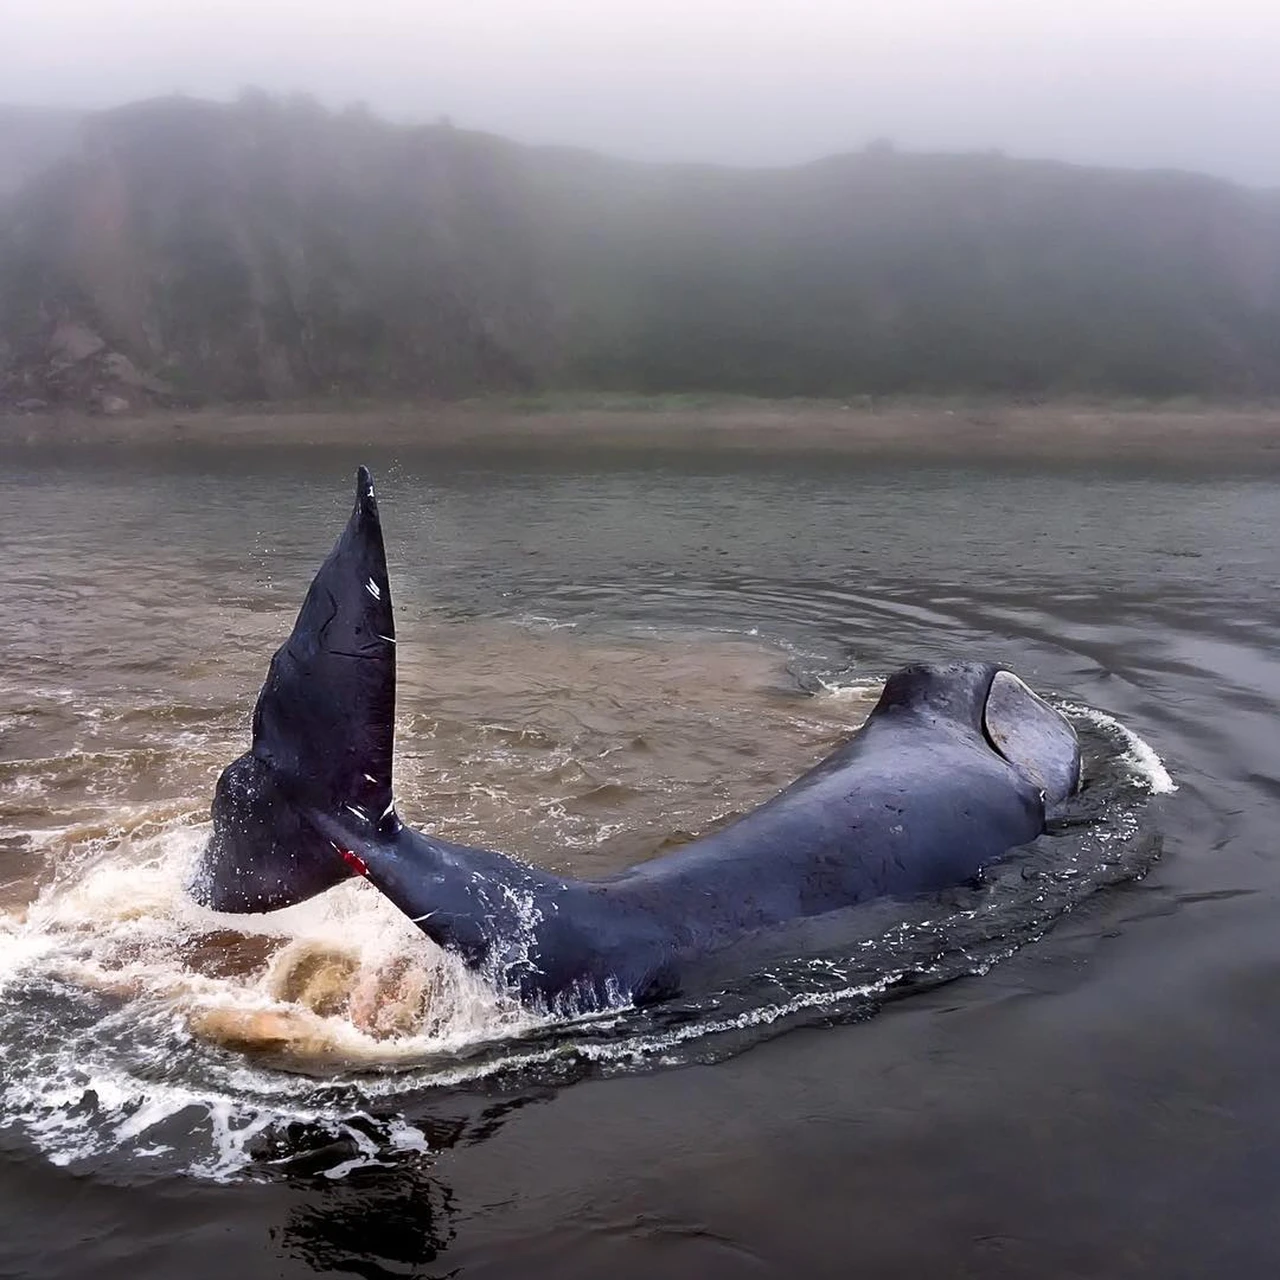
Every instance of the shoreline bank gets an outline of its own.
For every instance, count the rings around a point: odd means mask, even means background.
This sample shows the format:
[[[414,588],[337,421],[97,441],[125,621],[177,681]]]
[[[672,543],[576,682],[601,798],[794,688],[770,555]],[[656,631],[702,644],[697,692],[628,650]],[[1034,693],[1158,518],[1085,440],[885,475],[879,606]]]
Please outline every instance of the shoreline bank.
[[[214,408],[109,418],[82,413],[0,416],[0,446],[175,446],[280,447],[367,445],[430,450],[590,448],[632,453],[734,451],[833,454],[943,462],[1120,461],[1157,465],[1202,462],[1280,469],[1280,407],[1113,408],[1067,404],[984,408],[760,402],[699,407],[520,409],[498,403],[472,402],[445,405],[339,408]]]

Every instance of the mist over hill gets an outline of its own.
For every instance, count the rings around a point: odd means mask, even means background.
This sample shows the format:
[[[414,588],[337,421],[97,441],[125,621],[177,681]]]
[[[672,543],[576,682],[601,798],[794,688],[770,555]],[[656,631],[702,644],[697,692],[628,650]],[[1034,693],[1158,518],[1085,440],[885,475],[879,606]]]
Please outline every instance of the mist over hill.
[[[35,176],[72,152],[86,113],[70,109],[36,108],[0,104],[0,200],[13,195]]]
[[[117,411],[150,403],[395,396],[451,397],[485,392],[556,388],[832,396],[932,393],[1266,396],[1280,392],[1280,195],[1186,174],[1089,169],[989,155],[908,155],[884,146],[785,170],[629,163],[565,149],[531,147],[449,126],[396,127],[358,109],[332,114],[310,101],[249,94],[233,105],[169,98],[84,116],[0,112],[0,405],[72,404]]]

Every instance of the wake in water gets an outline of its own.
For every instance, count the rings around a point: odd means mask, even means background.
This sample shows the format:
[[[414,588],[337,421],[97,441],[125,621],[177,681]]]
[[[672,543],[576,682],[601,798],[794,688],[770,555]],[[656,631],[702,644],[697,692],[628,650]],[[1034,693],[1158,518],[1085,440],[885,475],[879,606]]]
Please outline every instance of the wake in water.
[[[363,1164],[397,1161],[429,1147],[428,1126],[415,1121],[415,1098],[483,1080],[525,1085],[723,1057],[795,1024],[865,1017],[893,994],[983,970],[1032,939],[1099,885],[1143,873],[1155,852],[1139,821],[1145,798],[1172,785],[1154,752],[1114,720],[1071,705],[1085,752],[1087,785],[1068,823],[975,887],[925,902],[823,918],[776,938],[769,953],[736,954],[682,1000],[644,1010],[621,1008],[579,1019],[540,1017],[483,982],[438,948],[370,886],[355,879],[313,900],[268,916],[218,916],[191,903],[183,889],[208,829],[193,803],[176,800],[114,808],[107,818],[32,826],[20,833],[27,861],[55,870],[35,888],[11,885],[0,916],[0,1104],[11,1139],[33,1144],[57,1163],[186,1170],[216,1179],[263,1171],[321,1149],[318,1166],[335,1176]],[[621,863],[646,839],[650,854],[681,831],[746,806],[774,777],[749,779],[739,794],[703,794],[654,772],[654,752],[625,713],[608,722],[584,696],[577,716],[597,723],[549,726],[515,707],[484,721],[481,738],[449,746],[460,762],[492,780],[479,803],[521,828],[533,811],[583,857],[588,819]],[[649,662],[671,697],[674,677],[701,685],[691,713],[703,726],[701,752],[711,751],[730,698],[746,718],[723,729],[723,750],[708,763],[722,777],[768,716],[784,751],[775,768],[785,780],[799,740],[816,756],[851,728],[877,692],[871,683],[828,680],[813,698],[777,694],[776,656],[758,654],[754,705],[743,708],[741,645],[724,701],[709,708],[705,659],[662,645],[617,647],[618,670]],[[226,746],[192,734],[173,749],[201,757],[201,775]],[[430,795],[434,768],[409,758],[406,790]],[[438,713],[409,738],[437,738],[445,718]],[[621,824],[609,824],[620,794],[630,799]],[[522,796],[516,785],[532,768],[536,783]],[[587,670],[583,684],[600,689],[600,671]],[[528,698],[528,664],[517,696]],[[586,874],[611,868],[584,862]]]

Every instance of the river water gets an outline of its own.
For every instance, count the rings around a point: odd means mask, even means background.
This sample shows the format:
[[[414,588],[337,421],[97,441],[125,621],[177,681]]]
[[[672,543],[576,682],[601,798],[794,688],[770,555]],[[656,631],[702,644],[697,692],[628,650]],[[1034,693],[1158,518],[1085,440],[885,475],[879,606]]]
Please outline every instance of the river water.
[[[1273,827],[1280,790],[1280,489],[1272,477],[1215,470],[1211,450],[1195,473],[1086,466],[971,470],[774,452],[626,456],[559,447],[495,456],[382,448],[222,449],[11,447],[0,466],[0,1272],[49,1276],[402,1275],[1273,1275],[1278,1262],[1280,873]],[[584,876],[650,857],[758,803],[826,753],[862,720],[885,673],[907,660],[982,657],[1006,663],[1061,704],[1082,732],[1088,787],[1069,820],[968,887],[807,926],[723,967],[671,1006],[560,1022],[530,1014],[465,973],[359,881],[272,917],[215,917],[183,894],[219,768],[243,749],[256,687],[347,511],[355,462],[375,467],[401,638],[396,795],[406,821]]]

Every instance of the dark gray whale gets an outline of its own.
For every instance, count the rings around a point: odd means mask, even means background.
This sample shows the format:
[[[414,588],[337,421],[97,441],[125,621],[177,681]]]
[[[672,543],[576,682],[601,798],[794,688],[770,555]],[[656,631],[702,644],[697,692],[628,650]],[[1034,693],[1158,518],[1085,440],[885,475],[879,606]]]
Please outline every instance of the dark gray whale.
[[[213,829],[190,889],[198,900],[217,911],[260,912],[295,904],[355,874],[364,875],[431,938],[530,1001],[590,1007],[617,1001],[648,1001],[677,992],[689,966],[753,933],[886,895],[905,896],[963,883],[996,858],[1042,834],[1048,812],[1078,788],[1081,757],[1073,727],[1013,674],[986,663],[907,667],[890,677],[869,719],[846,743],[785,790],[730,826],[604,881],[581,881],[555,876],[492,850],[462,846],[405,828],[396,814],[392,788],[396,638],[380,520],[369,472],[361,467],[351,519],[309,588],[291,635],[274,656],[254,712],[252,748],[222,772],[212,805]]]

